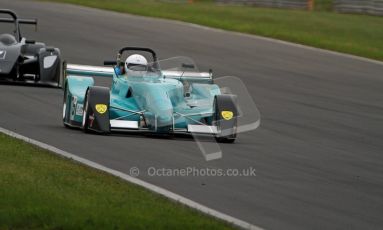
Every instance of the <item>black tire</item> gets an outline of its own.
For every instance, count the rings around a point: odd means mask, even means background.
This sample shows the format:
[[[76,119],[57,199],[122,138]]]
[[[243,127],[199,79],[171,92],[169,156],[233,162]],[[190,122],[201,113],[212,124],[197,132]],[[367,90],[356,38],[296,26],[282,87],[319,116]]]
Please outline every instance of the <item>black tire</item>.
[[[12,71],[10,75],[11,76],[13,81],[18,81],[20,78],[20,67],[19,63],[16,63],[13,70]]]
[[[215,135],[215,138],[218,143],[234,143],[236,139],[237,135],[236,130],[237,122],[235,118],[234,117],[235,120],[232,127],[231,128],[233,131],[234,132],[229,135],[223,136],[219,135]],[[214,112],[213,121],[213,125],[217,126],[217,130],[221,131],[222,129],[222,123],[223,121],[220,115],[220,111],[217,105],[217,100],[219,100],[222,98],[218,97],[221,95],[217,95],[214,100],[214,106],[213,110]]]
[[[63,105],[63,123],[64,127],[69,128],[71,127],[66,123],[68,122],[67,119],[67,99],[68,93],[66,87],[64,90]]]
[[[236,139],[236,134],[235,134],[230,137],[218,137],[216,136],[215,138],[218,143],[234,143]]]
[[[61,65],[62,71],[60,71],[60,74],[58,78],[58,88],[60,88],[64,89],[65,87],[66,70],[66,62],[65,59],[62,63],[62,67]]]

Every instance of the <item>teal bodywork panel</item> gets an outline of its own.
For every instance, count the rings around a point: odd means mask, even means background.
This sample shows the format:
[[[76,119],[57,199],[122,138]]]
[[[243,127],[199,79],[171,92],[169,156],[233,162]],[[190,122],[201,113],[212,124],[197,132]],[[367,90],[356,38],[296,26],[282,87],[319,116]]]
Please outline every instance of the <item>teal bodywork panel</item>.
[[[129,121],[136,121],[140,128],[144,128],[156,132],[167,132],[177,129],[187,129],[188,125],[197,125],[202,124],[211,125],[215,95],[221,95],[220,88],[214,83],[211,77],[197,77],[193,74],[183,73],[180,76],[173,72],[170,77],[163,72],[149,73],[142,76],[135,76],[117,75],[113,68],[82,66],[77,66],[79,67],[67,70],[65,89],[67,93],[66,98],[67,104],[63,111],[71,115],[69,120],[80,126],[83,118],[83,106],[85,97],[88,87],[93,86],[94,82],[93,77],[106,77],[111,79],[110,95],[109,114],[110,120]]]

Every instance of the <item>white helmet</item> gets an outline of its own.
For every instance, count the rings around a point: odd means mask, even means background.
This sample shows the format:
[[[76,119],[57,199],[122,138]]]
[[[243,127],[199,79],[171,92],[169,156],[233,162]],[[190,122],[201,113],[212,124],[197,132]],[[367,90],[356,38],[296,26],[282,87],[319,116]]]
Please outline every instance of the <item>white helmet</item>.
[[[125,62],[125,70],[128,71],[146,71],[147,69],[148,62],[144,56],[138,54],[135,54],[128,56]]]

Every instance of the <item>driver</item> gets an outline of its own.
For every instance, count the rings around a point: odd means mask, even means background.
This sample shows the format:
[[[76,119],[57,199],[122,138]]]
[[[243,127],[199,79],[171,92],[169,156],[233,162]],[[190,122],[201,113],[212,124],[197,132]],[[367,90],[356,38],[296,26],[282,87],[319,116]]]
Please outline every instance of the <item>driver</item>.
[[[133,74],[133,75],[137,75],[142,74],[147,71],[148,67],[148,62],[146,58],[142,55],[138,54],[135,54],[128,56],[124,63],[124,65],[120,67],[116,67],[115,70],[118,75],[125,75],[126,77]]]
[[[138,54],[134,54],[127,57],[127,58],[124,64],[124,68],[126,76],[133,75],[142,75],[147,71],[148,67],[148,62],[146,58],[142,55]]]

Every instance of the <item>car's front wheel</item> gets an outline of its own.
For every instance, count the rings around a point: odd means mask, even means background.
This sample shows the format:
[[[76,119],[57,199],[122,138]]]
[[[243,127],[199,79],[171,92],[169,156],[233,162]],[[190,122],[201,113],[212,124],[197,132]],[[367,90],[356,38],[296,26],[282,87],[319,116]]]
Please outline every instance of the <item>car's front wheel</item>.
[[[67,123],[69,122],[68,119],[67,105],[67,101],[68,93],[67,88],[64,89],[63,105],[63,125],[68,128],[70,127]]]

